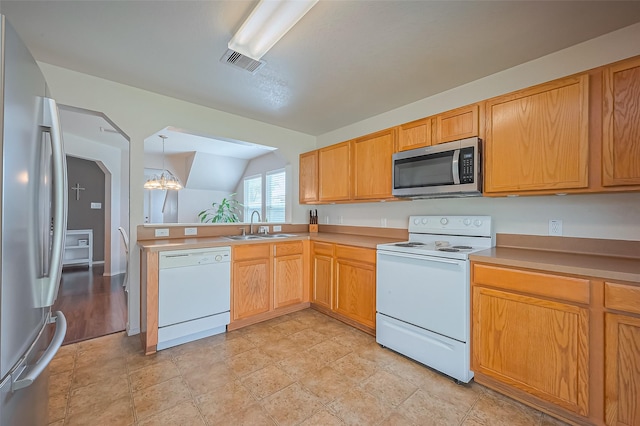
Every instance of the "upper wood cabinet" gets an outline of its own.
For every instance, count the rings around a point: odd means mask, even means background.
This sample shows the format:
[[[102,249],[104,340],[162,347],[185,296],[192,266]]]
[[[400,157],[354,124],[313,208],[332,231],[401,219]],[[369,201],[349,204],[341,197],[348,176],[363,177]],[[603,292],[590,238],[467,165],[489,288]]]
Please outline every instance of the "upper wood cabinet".
[[[603,121],[602,182],[604,186],[640,185],[640,58],[637,57],[605,68],[603,78],[604,97],[603,112]]]
[[[380,199],[391,198],[392,182],[392,156],[394,151],[396,139],[396,129],[392,128],[378,132],[351,141],[353,183],[352,192],[353,198],[357,200],[370,199]]]
[[[299,203],[313,203],[318,201],[318,150],[313,151],[301,154],[299,158]]]
[[[318,150],[318,165],[319,201],[342,201],[349,200],[351,196],[350,187],[350,146],[349,142],[342,142]]]
[[[530,191],[561,191],[567,189],[586,188],[588,184],[589,112],[588,96],[589,84],[588,75],[584,74],[554,81],[488,100],[485,105],[486,123],[485,156],[485,194],[526,193]]]
[[[433,144],[432,131],[432,118],[430,117],[421,119],[398,126],[398,134],[397,151],[402,151],[429,146]]]
[[[455,109],[435,116],[435,142],[436,144],[478,136],[479,134],[479,105],[475,104]]]

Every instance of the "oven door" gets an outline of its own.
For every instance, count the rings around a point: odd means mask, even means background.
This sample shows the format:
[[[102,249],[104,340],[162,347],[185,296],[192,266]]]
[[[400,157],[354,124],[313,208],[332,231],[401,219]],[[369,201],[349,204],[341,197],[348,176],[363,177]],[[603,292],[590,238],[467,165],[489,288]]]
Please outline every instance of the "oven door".
[[[460,260],[377,250],[377,311],[390,317],[457,340],[461,342],[467,342],[469,334],[469,293],[469,264],[467,260]]]

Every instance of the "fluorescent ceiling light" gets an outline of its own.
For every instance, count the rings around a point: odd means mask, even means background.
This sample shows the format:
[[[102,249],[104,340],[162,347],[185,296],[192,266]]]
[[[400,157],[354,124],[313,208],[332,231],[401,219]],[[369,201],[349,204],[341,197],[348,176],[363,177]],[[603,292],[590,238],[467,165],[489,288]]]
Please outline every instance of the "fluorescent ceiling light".
[[[260,0],[249,16],[228,44],[228,48],[257,61],[287,33],[319,0]]]

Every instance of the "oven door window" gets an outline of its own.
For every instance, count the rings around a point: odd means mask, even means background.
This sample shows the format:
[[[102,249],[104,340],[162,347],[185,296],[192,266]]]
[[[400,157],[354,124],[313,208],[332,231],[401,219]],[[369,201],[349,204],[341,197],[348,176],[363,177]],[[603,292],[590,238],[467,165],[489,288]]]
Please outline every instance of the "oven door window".
[[[452,169],[453,158],[455,151],[447,151],[445,152],[397,160],[394,163],[394,185],[395,189],[399,189],[446,185],[453,185],[454,181]]]

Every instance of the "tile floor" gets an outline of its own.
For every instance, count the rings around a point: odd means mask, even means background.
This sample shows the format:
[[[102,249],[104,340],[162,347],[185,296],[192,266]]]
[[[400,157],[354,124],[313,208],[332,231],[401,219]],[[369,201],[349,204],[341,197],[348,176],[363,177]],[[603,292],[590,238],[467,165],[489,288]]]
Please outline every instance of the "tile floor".
[[[63,347],[51,365],[49,414],[51,425],[316,425],[466,425],[529,425],[550,426],[562,423],[476,384],[457,385],[450,379],[376,344],[374,338],[315,311],[308,309],[239,330],[164,350],[152,356],[142,355],[138,336],[127,337],[120,333]]]

